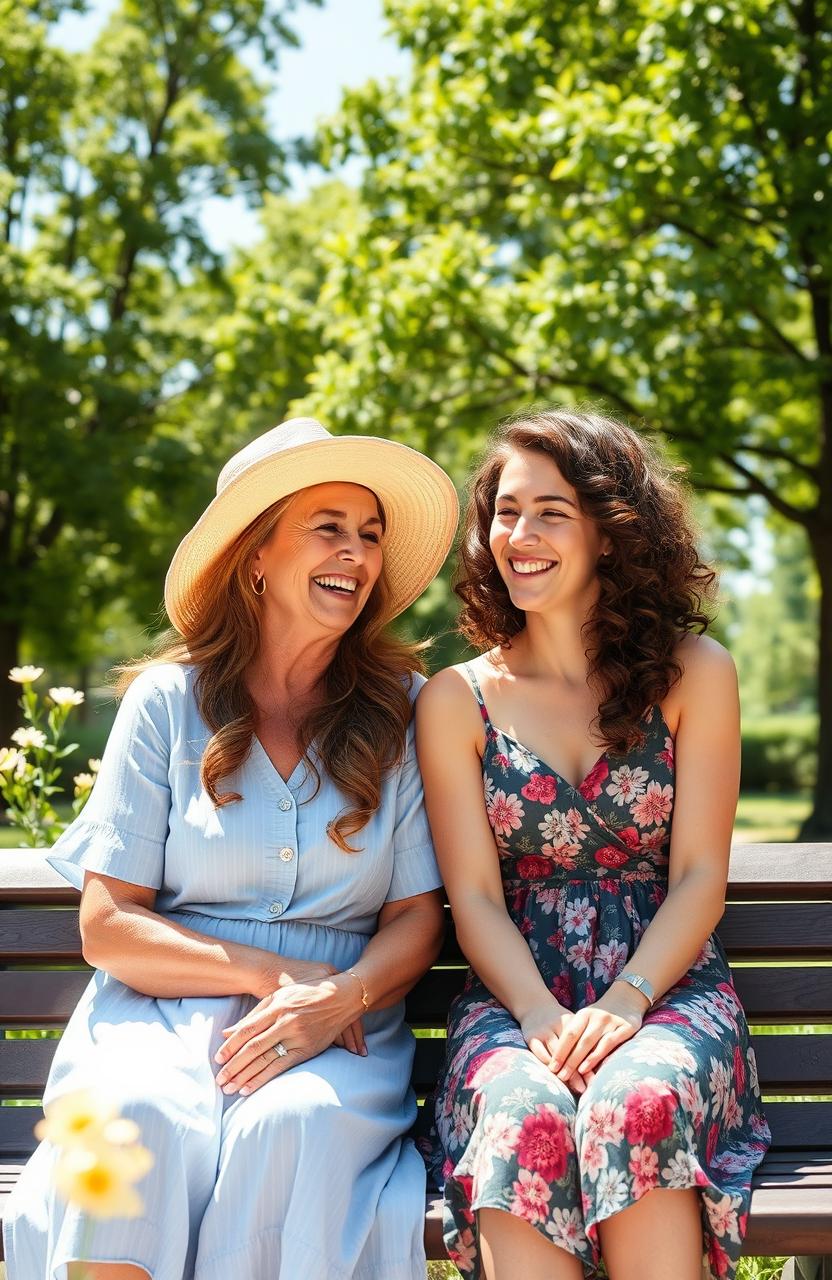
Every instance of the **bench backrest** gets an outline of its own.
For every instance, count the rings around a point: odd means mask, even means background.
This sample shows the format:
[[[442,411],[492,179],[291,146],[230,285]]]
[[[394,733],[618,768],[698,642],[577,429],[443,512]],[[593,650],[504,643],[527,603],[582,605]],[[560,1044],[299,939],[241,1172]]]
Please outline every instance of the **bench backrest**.
[[[819,844],[736,845],[732,853],[726,911],[718,931],[732,964],[734,981],[752,1027],[777,1026],[779,1035],[756,1030],[754,1040],[763,1095],[777,1097],[765,1105],[776,1150],[828,1148],[832,1131],[832,1102],[818,1099],[832,1096],[832,1024],[814,1035],[804,1028],[832,1023],[832,846]],[[9,1039],[7,1030],[63,1028],[90,975],[81,955],[76,893],[47,865],[40,850],[0,850],[0,1099],[41,1098],[56,1039]],[[437,964],[412,991],[407,1001],[407,1017],[418,1038],[412,1083],[421,1097],[433,1086],[444,1047],[444,1023],[449,1002],[462,985],[466,968],[449,919],[446,942]],[[27,1155],[33,1148],[34,1108],[4,1106],[0,1112],[0,1159]]]

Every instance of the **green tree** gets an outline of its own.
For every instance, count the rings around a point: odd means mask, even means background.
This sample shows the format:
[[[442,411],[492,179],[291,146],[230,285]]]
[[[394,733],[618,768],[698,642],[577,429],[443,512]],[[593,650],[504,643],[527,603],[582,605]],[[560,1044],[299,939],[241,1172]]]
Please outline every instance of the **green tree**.
[[[209,197],[242,194],[255,204],[284,186],[284,155],[265,127],[265,87],[243,59],[253,50],[268,67],[293,36],[288,22],[299,0],[123,0],[89,52],[69,55],[49,43],[53,26],[74,0],[0,0],[0,56],[4,70],[0,113],[0,292],[0,673],[16,663],[22,634],[61,635],[65,658],[84,658],[84,634],[101,603],[119,589],[158,608],[160,567],[170,554],[174,514],[191,508],[202,481],[202,460],[227,425],[218,414],[201,414],[215,372],[212,322],[233,304],[234,291],[200,227],[200,206]],[[16,721],[13,690],[0,678],[0,734]]]
[[[346,426],[402,433],[453,466],[482,444],[483,423],[535,399],[597,399],[671,442],[701,488],[738,498],[760,497],[807,540],[820,581],[818,696],[820,726],[818,788],[804,836],[832,837],[832,242],[829,238],[832,17],[828,0],[570,0],[389,0],[386,12],[398,40],[413,56],[407,84],[372,83],[346,96],[341,113],[320,138],[324,160],[357,152],[364,160],[363,217],[332,262],[322,300],[330,313],[307,404]]]

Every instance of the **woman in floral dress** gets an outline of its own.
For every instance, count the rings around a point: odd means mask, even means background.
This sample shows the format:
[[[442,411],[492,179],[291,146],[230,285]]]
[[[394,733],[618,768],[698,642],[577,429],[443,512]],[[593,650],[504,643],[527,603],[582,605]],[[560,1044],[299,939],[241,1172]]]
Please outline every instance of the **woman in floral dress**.
[[[450,1256],[465,1276],[490,1280],[577,1280],[605,1268],[612,1280],[696,1280],[734,1276],[746,1224],[751,1176],[770,1142],[744,1017],[715,928],[722,913],[739,776],[739,710],[734,666],[726,650],[705,634],[715,574],[697,555],[683,488],[634,431],[595,413],[545,412],[514,421],[502,430],[474,479],[461,556],[462,628],[482,656],[436,675],[423,690],[417,709],[417,731],[429,816],[461,947],[472,966],[464,990],[450,1009],[446,1062],[437,1090],[433,1161],[445,1188],[445,1239]]]

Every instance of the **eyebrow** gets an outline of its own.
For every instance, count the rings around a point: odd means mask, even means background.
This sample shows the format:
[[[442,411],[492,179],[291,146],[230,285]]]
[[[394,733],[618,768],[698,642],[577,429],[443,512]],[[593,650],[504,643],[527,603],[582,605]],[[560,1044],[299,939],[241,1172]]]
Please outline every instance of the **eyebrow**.
[[[542,495],[533,499],[533,503],[541,503],[553,501],[565,503],[577,509],[577,504],[569,498],[563,495],[556,495]],[[497,495],[497,500],[516,502],[518,501],[513,494],[506,493],[501,493]]]
[[[326,516],[341,519],[347,519],[347,512],[330,509],[321,509],[313,513],[311,518],[314,519],[320,516]],[[377,524],[382,526],[382,522],[380,518],[376,516],[374,517],[369,517],[361,524]]]

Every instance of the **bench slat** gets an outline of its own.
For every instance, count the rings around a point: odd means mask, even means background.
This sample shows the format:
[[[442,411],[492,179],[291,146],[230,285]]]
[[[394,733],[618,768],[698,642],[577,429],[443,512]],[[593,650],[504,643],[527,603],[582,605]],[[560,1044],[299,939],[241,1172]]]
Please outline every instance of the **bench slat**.
[[[770,968],[758,967],[738,968],[733,971],[734,984],[750,1021],[764,1022],[832,1022],[832,966]],[[466,970],[460,969],[431,969],[407,997],[407,1019],[413,1026],[434,1027],[440,1024],[451,1000],[462,988]]]
[[[82,960],[81,945],[77,909],[60,909],[6,908],[0,912],[0,963],[70,962]]]

